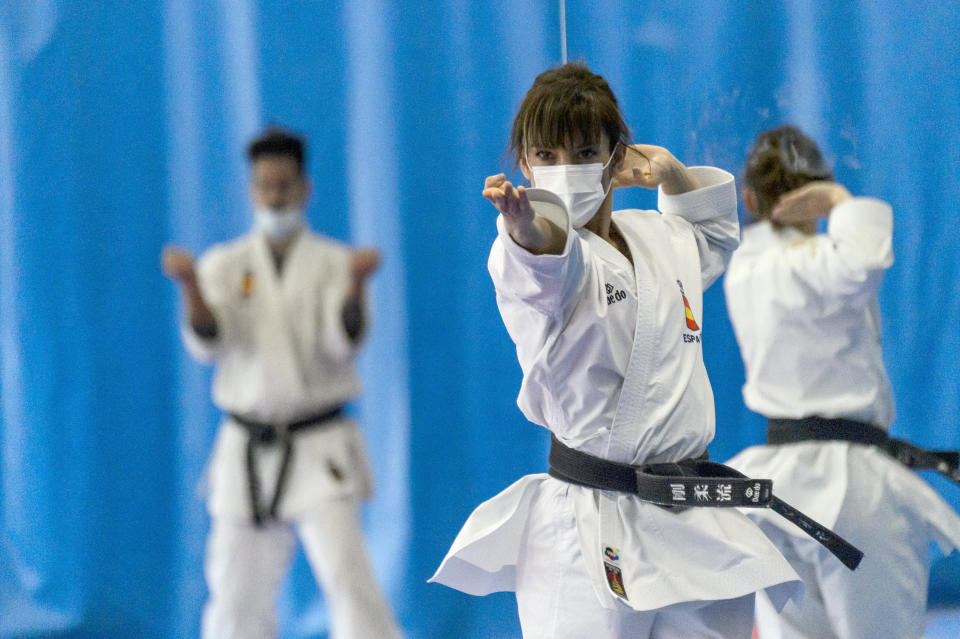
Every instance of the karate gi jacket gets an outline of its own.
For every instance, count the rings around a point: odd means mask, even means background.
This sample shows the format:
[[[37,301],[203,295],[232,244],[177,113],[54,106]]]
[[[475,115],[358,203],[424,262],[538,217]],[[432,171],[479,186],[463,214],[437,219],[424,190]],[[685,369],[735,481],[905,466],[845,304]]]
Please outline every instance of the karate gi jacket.
[[[807,235],[789,227],[776,229],[766,220],[744,228],[742,243],[732,258],[724,282],[728,310],[745,365],[744,401],[749,408],[770,418],[826,417],[854,419],[887,430],[894,416],[893,398],[882,358],[877,294],[885,271],[893,262],[892,241],[893,217],[890,205],[874,198],[855,197],[831,210],[826,233]],[[888,566],[884,584],[876,584],[875,601],[882,602],[882,592],[899,588],[898,608],[909,609],[908,598],[922,615],[929,572],[927,545],[936,540],[944,552],[960,547],[960,518],[922,478],[876,447],[842,441],[806,442],[785,445],[749,447],[727,463],[750,476],[773,478],[774,493],[821,524],[862,545],[866,562],[883,562]],[[781,547],[794,546],[790,553],[812,563],[831,562],[814,541],[790,523],[765,511],[749,512]],[[884,535],[905,529],[917,548],[895,547]],[[909,636],[890,626],[884,636]]]
[[[358,345],[347,336],[341,315],[349,284],[350,250],[345,246],[305,229],[298,234],[288,250],[282,272],[279,276],[267,240],[261,232],[252,232],[233,241],[210,248],[199,260],[197,272],[201,293],[217,320],[218,334],[210,340],[197,335],[187,323],[181,332],[189,351],[197,360],[214,364],[213,401],[222,411],[265,423],[288,423],[324,412],[356,397],[362,389],[352,363]],[[292,435],[294,446],[287,484],[279,511],[281,517],[293,516],[332,498],[345,495],[368,496],[371,486],[369,467],[361,433],[352,420],[342,417],[319,428],[302,430]],[[250,518],[246,463],[247,432],[227,416],[219,429],[208,466],[209,508],[212,515]],[[256,448],[263,502],[272,496],[280,460],[280,446]]]
[[[534,255],[512,241],[501,219],[488,264],[504,323],[516,346],[523,379],[517,403],[528,420],[548,429],[567,446],[606,459],[633,464],[675,461],[701,455],[715,433],[713,396],[702,358],[702,291],[721,274],[739,238],[733,177],[727,172],[709,167],[694,167],[694,172],[704,188],[678,195],[659,194],[659,211],[626,210],[613,212],[613,221],[629,247],[633,263],[601,238],[586,229],[574,230],[565,215],[556,222],[567,231],[566,243],[560,255]],[[782,603],[795,594],[799,581],[789,565],[750,520],[734,509],[665,509],[628,494],[571,485],[581,550],[598,599],[608,609],[624,603],[637,610],[653,610],[684,601],[731,599],[769,587],[772,600]],[[545,474],[528,475],[474,510],[432,580],[474,595],[515,588],[515,567],[522,552],[523,536],[538,483],[560,481]],[[623,578],[624,597],[607,581],[605,563],[613,563]]]

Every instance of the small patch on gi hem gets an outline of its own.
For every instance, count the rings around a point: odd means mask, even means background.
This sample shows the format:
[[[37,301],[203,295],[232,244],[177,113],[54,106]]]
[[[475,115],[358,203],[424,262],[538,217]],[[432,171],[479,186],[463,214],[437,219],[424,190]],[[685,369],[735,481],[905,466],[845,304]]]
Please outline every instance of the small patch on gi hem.
[[[605,571],[608,585],[613,593],[625,600],[628,600],[620,568],[607,561],[604,561]]]

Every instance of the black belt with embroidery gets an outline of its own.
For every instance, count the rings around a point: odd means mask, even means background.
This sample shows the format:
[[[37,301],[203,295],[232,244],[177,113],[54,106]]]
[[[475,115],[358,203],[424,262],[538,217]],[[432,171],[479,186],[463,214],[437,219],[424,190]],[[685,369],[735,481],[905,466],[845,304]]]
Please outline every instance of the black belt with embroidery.
[[[549,459],[549,474],[557,479],[594,488],[635,494],[641,499],[661,506],[770,508],[796,525],[820,543],[852,571],[856,568],[863,556],[860,550],[829,529],[823,526],[773,495],[772,480],[750,478],[731,467],[707,460],[706,456],[669,463],[646,464],[635,466],[602,459],[568,447],[552,435]]]
[[[229,418],[249,432],[246,450],[246,465],[249,495],[253,521],[258,527],[270,519],[276,519],[279,505],[285,489],[293,450],[291,435],[302,430],[322,427],[342,414],[344,407],[338,406],[330,410],[287,424],[275,424],[256,421],[231,413]],[[275,488],[268,507],[264,508],[260,500],[260,483],[255,462],[255,447],[260,446],[267,446],[277,444],[283,446],[283,450]]]
[[[767,443],[773,445],[786,444],[813,440],[817,441],[840,440],[877,446],[911,469],[920,470],[934,470],[960,485],[960,451],[950,450],[933,450],[921,448],[903,440],[890,438],[884,430],[874,425],[847,419],[812,416],[799,419],[769,419]]]

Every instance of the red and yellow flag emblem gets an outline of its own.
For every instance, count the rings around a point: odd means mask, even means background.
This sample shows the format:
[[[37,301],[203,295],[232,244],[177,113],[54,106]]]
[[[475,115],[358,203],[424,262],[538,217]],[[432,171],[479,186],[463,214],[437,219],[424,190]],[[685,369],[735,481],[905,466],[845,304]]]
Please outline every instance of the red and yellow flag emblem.
[[[682,292],[683,303],[685,308],[686,324],[689,329],[693,331],[699,331],[700,329],[696,322],[693,314],[687,299]]]

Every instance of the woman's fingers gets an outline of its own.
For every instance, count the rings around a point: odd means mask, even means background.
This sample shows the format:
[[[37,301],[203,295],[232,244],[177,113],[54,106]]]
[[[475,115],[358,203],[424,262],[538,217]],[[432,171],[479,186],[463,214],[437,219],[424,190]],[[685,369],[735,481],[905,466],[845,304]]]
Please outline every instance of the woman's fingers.
[[[502,173],[490,176],[485,179],[484,188],[497,187],[501,186],[506,180],[505,174]]]
[[[504,215],[514,217],[529,206],[523,187],[517,189],[501,175],[487,177],[486,186],[482,192],[483,197],[489,201]]]
[[[526,189],[521,185],[518,189],[518,205],[520,209],[524,211],[530,208],[530,204],[526,193]]]

